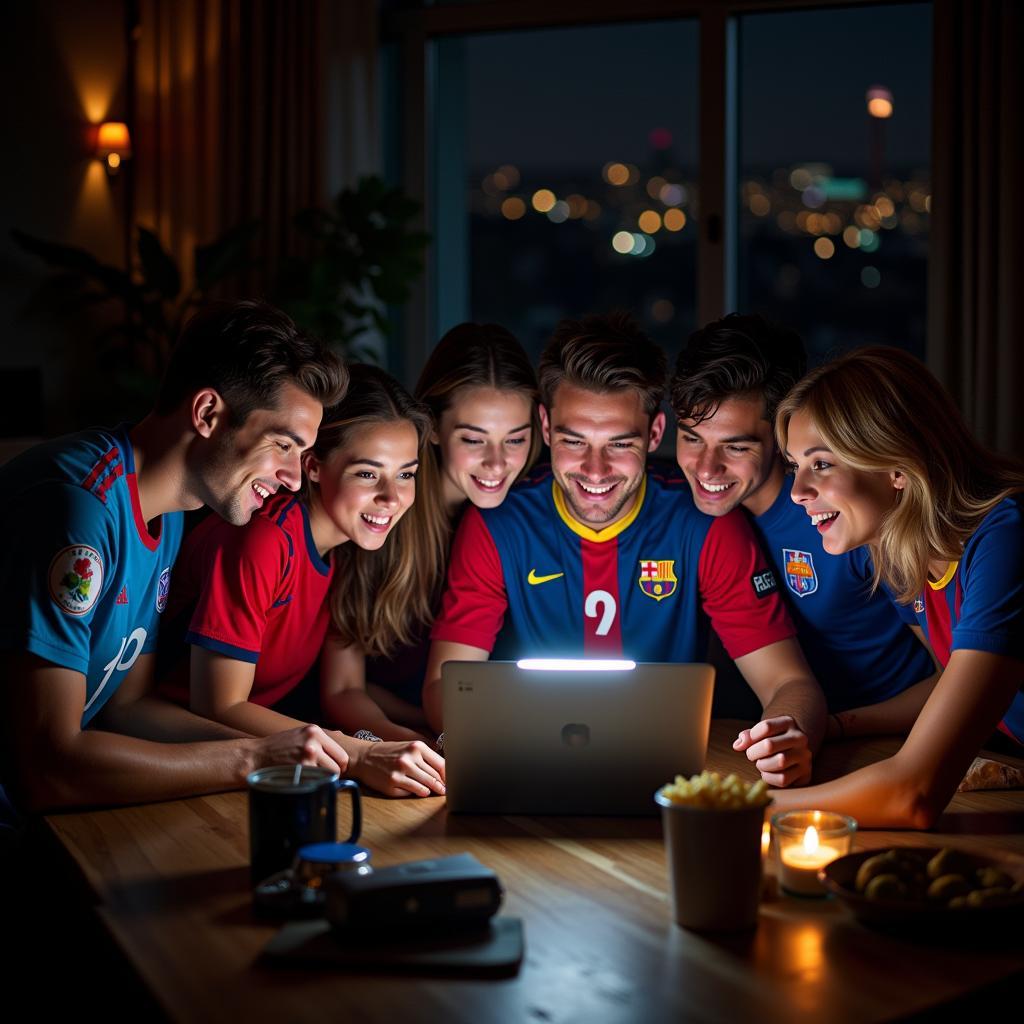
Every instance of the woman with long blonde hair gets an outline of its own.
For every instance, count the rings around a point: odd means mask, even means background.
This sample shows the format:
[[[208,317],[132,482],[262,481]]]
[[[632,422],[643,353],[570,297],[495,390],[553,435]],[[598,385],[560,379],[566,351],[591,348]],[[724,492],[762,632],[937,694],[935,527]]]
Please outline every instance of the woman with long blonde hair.
[[[876,347],[857,350],[806,375],[780,403],[776,421],[778,441],[796,475],[791,498],[805,509],[830,555],[868,544],[874,560],[875,586],[884,585],[897,602],[912,606],[943,671],[937,682],[920,684],[892,701],[892,733],[911,728],[896,755],[826,784],[774,795],[779,811],[806,805],[845,812],[869,826],[929,828],[945,807],[975,755],[997,728],[1011,743],[1024,744],[1024,469],[974,440],[948,393],[917,359],[897,349]],[[914,690],[917,702],[907,723],[908,695]],[[872,709],[876,719],[885,715],[885,703]]]

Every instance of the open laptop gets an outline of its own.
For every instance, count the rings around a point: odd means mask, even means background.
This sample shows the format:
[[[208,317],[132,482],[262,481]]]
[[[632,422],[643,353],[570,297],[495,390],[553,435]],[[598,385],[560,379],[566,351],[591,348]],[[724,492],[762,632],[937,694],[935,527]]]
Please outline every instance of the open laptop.
[[[496,814],[629,815],[655,814],[654,791],[677,776],[700,772],[705,765],[715,669],[705,664],[663,664],[616,661],[535,659],[516,662],[447,662],[442,669],[447,803],[451,811]]]

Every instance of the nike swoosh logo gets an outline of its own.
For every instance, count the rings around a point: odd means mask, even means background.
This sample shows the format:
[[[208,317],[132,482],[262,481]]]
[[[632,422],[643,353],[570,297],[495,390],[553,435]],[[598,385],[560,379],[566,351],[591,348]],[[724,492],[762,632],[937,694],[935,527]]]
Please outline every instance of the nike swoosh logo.
[[[531,569],[528,575],[528,583],[531,585],[536,585],[551,581],[560,578],[564,576],[564,572],[555,573],[550,575],[538,576],[535,570]]]

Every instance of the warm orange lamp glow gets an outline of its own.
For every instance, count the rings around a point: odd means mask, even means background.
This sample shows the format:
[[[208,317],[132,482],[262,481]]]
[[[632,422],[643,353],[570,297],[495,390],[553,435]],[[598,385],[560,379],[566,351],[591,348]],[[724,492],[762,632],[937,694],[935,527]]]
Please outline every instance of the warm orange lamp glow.
[[[124,160],[130,158],[132,154],[130,135],[127,125],[122,122],[104,122],[98,126],[96,141],[96,157],[105,162],[109,174],[113,174],[117,172]]]
[[[873,86],[866,93],[867,109],[870,116],[879,119],[888,119],[893,115],[894,109],[893,95],[887,88],[880,86]]]

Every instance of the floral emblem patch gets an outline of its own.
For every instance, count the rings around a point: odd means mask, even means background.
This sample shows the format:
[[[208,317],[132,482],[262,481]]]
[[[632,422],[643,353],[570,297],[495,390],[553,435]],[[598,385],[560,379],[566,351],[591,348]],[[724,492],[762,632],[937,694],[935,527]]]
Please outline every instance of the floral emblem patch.
[[[102,590],[103,578],[103,566],[99,553],[93,548],[86,545],[71,545],[58,552],[51,562],[48,577],[50,597],[66,613],[77,616],[85,615],[91,610]]]

